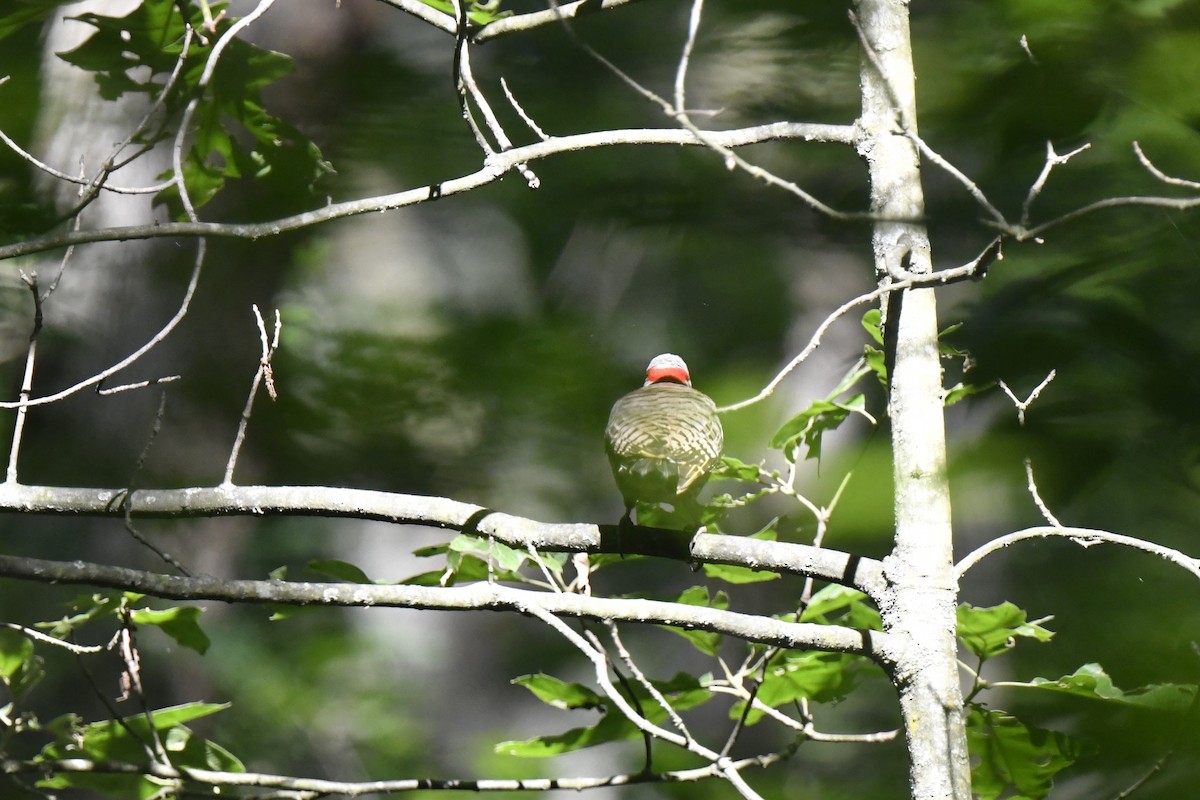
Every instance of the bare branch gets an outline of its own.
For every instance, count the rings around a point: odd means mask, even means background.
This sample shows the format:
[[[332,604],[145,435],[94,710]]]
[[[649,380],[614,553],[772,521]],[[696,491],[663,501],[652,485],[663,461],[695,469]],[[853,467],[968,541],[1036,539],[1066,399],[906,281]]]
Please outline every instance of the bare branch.
[[[653,685],[638,666],[624,644],[620,635],[618,626],[609,620],[606,624],[611,639],[619,657],[631,674],[666,714],[680,734],[690,741],[695,740],[684,721],[662,693]]]
[[[29,338],[25,364],[19,397],[22,404],[18,405],[10,447],[9,459],[6,471],[6,482],[14,485],[18,481],[18,462],[28,408],[27,403],[32,391],[32,383],[36,359],[37,344],[43,321],[42,298],[38,288],[37,275],[27,276],[22,272],[22,278],[32,295],[34,306],[34,323]]]
[[[947,160],[935,151],[918,135],[915,120],[909,117],[888,77],[888,73],[862,27],[855,12],[849,11],[849,17],[858,37],[861,47],[880,78],[899,123],[901,132],[912,141],[926,158],[956,179],[1002,230],[1009,227],[1005,217],[987,198],[978,185]]]
[[[549,138],[519,103],[510,89],[504,77],[500,77],[500,83],[501,87],[506,97],[515,111],[531,130],[543,141],[547,141]]]
[[[1048,523],[1059,528],[1063,527],[1059,521],[1052,513],[1040,495],[1034,477],[1030,458],[1026,458],[1024,464],[1027,480],[1027,488],[1035,504]]]
[[[281,333],[281,318],[279,310],[275,310],[274,336],[269,342],[266,327],[257,304],[253,304],[252,309],[259,332],[262,351],[260,361],[251,385],[231,450],[221,485],[225,487],[233,486],[233,474],[248,427],[255,399],[260,385],[266,384],[269,396],[273,400],[278,399],[273,376],[272,359],[278,347]]]
[[[1200,190],[1200,182],[1186,179],[1172,177],[1167,175],[1156,167],[1143,152],[1138,141],[1133,141],[1132,146],[1138,159],[1142,164],[1154,177],[1167,184],[1192,189]]]
[[[638,784],[695,782],[717,776],[717,769],[711,765],[699,768],[651,773],[642,772],[593,777],[509,779],[454,779],[420,778],[351,782],[251,772],[233,772],[109,761],[101,762],[79,759],[23,761],[4,759],[0,761],[0,771],[8,775],[25,774],[37,775],[58,772],[132,775],[149,775],[164,781],[174,781],[180,786],[188,783],[222,787],[253,787],[286,791],[292,800],[312,800],[333,795],[360,797],[368,795],[409,793],[415,791],[452,791],[495,792],[572,790],[577,791]],[[768,766],[779,759],[768,756],[738,759],[733,764],[740,769]]]
[[[490,23],[473,36],[472,40],[479,43],[518,31],[522,31],[575,18],[581,12],[593,13],[625,5],[636,0],[576,0],[566,3],[553,3],[553,7],[548,10],[515,15]],[[406,4],[415,0],[399,0]],[[394,0],[383,0],[390,3]]]
[[[400,208],[469,191],[497,180],[518,163],[532,161],[563,153],[620,145],[650,145],[701,146],[706,144],[689,131],[674,129],[627,129],[594,132],[558,137],[492,154],[480,170],[456,178],[392,194],[330,204],[307,212],[262,223],[238,224],[203,222],[168,222],[93,230],[65,232],[0,246],[0,260],[41,252],[79,243],[159,238],[212,236],[255,240],[341,218]],[[780,122],[740,129],[705,132],[707,141],[730,148],[762,142],[795,139],[826,142],[852,142],[855,134],[852,126]]]
[[[381,0],[385,3],[412,15],[433,26],[447,33],[455,35],[458,27],[453,17],[419,0]]]
[[[153,337],[132,353],[116,363],[84,380],[58,392],[32,399],[23,398],[15,402],[7,401],[0,402],[0,408],[16,408],[43,405],[56,402],[88,387],[100,384],[108,378],[136,362],[160,343],[179,325],[186,316],[200,279],[206,249],[204,239],[201,237],[190,279],[183,297],[175,313]],[[75,234],[84,234],[88,231],[76,231]],[[153,382],[147,381],[140,385],[148,385]]]
[[[1066,164],[1073,157],[1089,149],[1091,145],[1087,143],[1064,155],[1057,154],[1051,142],[1046,141],[1046,158],[1042,169],[1032,185],[1023,204],[1020,224],[1022,228],[1028,227],[1032,204],[1042,191],[1054,167]]]
[[[1043,390],[1047,387],[1056,376],[1056,370],[1052,369],[1036,388],[1034,388],[1024,401],[1018,399],[1006,383],[1002,380],[998,381],[999,386],[1015,405],[1017,409],[1019,424],[1024,425],[1025,419],[1025,414],[1030,404],[1038,398]]]
[[[1057,526],[1041,526],[1026,529],[997,538],[976,549],[959,561],[955,568],[956,574],[960,577],[986,557],[1015,543],[1031,539],[1060,537],[1068,539],[1085,548],[1102,543],[1118,544],[1153,554],[1186,570],[1200,580],[1200,558],[1193,558],[1178,550],[1160,545],[1138,538],[1097,529]]]
[[[1200,206],[1200,197],[1188,198],[1171,198],[1155,196],[1124,196],[1108,198],[1093,202],[1049,220],[1034,227],[1019,231],[1010,231],[1018,241],[1036,240],[1048,230],[1092,213],[1105,209],[1132,206],[1140,206],[1178,210],[1189,210]]]
[[[464,117],[471,126],[481,147],[487,157],[494,154],[474,122],[469,106],[468,95],[480,110],[485,122],[501,150],[511,150],[513,146],[486,98],[476,83],[470,63],[470,45],[467,38],[467,25],[466,0],[449,0],[456,11],[458,30],[456,34],[455,66],[456,85]],[[522,176],[530,189],[537,189],[541,182],[524,161],[513,166]]]
[[[735,411],[759,402],[770,396],[784,379],[801,364],[818,348],[825,333],[831,325],[852,309],[871,302],[893,292],[905,290],[913,287],[942,285],[979,276],[981,271],[996,257],[1000,240],[996,239],[973,261],[957,267],[924,274],[915,274],[903,279],[895,281],[847,301],[832,312],[817,328],[804,348],[755,396],[718,409],[720,413]]]
[[[0,140],[15,153],[34,167],[57,180],[79,185],[83,187],[96,187],[117,194],[125,194],[136,195],[157,193],[172,185],[173,181],[166,181],[160,184],[146,187],[127,187],[110,185],[98,180],[99,176],[91,178],[82,178],[59,170],[43,162],[24,149],[4,131],[0,129]]]
[[[485,610],[514,612],[542,619],[559,616],[677,626],[708,631],[747,641],[795,649],[814,649],[868,656],[887,668],[894,660],[897,645],[887,633],[822,624],[787,622],[756,615],[655,600],[595,597],[571,593],[519,589],[497,583],[480,582],[452,587],[385,584],[294,582],[274,580],[225,580],[207,576],[183,577],[79,561],[65,562],[0,555],[0,576],[46,583],[76,584],[133,591],[167,599],[339,607],[383,607],[472,611]]]
[[[459,530],[469,529],[480,536],[489,536],[514,548],[526,549],[531,545],[543,552],[601,552],[616,527],[577,523],[543,523],[440,497],[397,494],[366,490],[307,486],[250,486],[149,490],[108,489],[0,484],[0,510],[29,513],[123,517],[126,509],[134,517],[186,517],[300,515],[365,519]],[[680,556],[654,549],[653,536],[625,537],[623,553],[639,552],[706,563],[731,564],[792,574],[810,575],[859,589],[880,603],[886,592],[881,562],[834,550],[793,543],[770,542],[729,535],[698,534],[689,540],[686,534],[667,532],[683,539]]]
[[[686,77],[699,28],[703,9],[703,0],[693,0],[689,19],[688,30],[682,54],[677,67],[674,86],[674,110],[677,115],[686,115]]]
[[[16,631],[36,641],[65,649],[77,655],[85,655],[101,653],[106,649],[103,645],[87,646],[65,641],[48,635],[34,629],[19,624],[8,622],[0,622],[0,626]]]

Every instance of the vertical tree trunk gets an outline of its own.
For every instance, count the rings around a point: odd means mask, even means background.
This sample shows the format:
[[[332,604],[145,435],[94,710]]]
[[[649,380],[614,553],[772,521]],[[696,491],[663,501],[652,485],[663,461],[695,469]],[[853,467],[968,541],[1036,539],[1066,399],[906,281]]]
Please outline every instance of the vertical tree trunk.
[[[907,641],[895,673],[911,760],[910,780],[913,800],[967,800],[970,796],[970,778],[956,657],[955,620],[957,588],[952,569],[952,532],[946,461],[942,387],[934,289],[914,289],[889,306],[889,348],[894,348],[888,405],[893,439],[896,532],[894,550],[884,563],[892,592],[882,612],[886,628]],[[916,131],[915,90],[907,3],[900,0],[858,0],[859,23],[869,49],[862,61],[863,136],[860,151],[869,166],[873,213],[878,216],[873,235],[874,256],[880,282],[888,282],[904,271],[919,273],[931,271],[929,240],[922,219],[924,211],[917,147],[902,131]]]

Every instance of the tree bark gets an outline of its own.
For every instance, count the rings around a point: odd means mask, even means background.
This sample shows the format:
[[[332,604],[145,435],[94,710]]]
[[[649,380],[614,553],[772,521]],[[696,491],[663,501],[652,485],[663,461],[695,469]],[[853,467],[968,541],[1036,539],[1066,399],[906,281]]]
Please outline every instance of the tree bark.
[[[913,800],[969,800],[970,774],[956,656],[955,617],[957,586],[952,567],[952,539],[935,292],[928,288],[903,290],[888,305],[889,414],[892,430],[895,491],[895,548],[884,563],[889,592],[881,611],[886,629],[901,638],[902,652],[893,677],[898,688],[911,762],[910,779]],[[924,208],[917,147],[908,134],[916,134],[915,87],[907,3],[900,0],[858,0],[858,23],[863,42],[861,85],[863,108],[859,149],[869,168],[874,216],[873,247],[878,277],[882,285],[910,274],[931,272],[929,237],[922,221]]]

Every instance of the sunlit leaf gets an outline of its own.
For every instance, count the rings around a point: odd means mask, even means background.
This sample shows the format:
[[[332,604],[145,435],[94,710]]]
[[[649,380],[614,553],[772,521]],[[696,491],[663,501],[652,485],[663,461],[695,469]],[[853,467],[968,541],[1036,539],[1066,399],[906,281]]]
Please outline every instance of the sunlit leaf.
[[[837,429],[845,419],[853,413],[862,412],[865,408],[865,398],[861,393],[842,403],[829,400],[818,400],[784,424],[771,439],[770,446],[777,449],[781,449],[790,460],[794,460],[794,451],[802,441],[806,448],[806,458],[820,459],[823,436],[826,432]]]
[[[707,577],[721,580],[731,584],[747,584],[765,582],[780,579],[780,574],[766,570],[758,570],[737,565],[703,564],[703,571]]]
[[[1009,602],[987,608],[978,608],[965,603],[957,608],[957,635],[965,646],[982,659],[990,658],[1013,647],[1017,638],[1030,638],[1042,642],[1048,642],[1055,634],[1039,624],[1027,622],[1025,611]]]
[[[46,746],[39,755],[38,760],[55,761],[67,758],[83,758],[94,761],[113,761],[138,764],[145,762],[147,757],[146,742],[150,740],[147,714],[138,714],[119,721],[108,720],[79,727],[68,737]],[[200,768],[244,771],[242,763],[225,749],[194,734],[183,725],[187,722],[208,716],[227,708],[228,704],[191,703],[157,710],[151,713],[153,724],[171,757],[173,765],[180,768]],[[59,772],[38,780],[37,785],[45,789],[77,788],[98,791],[109,797],[133,800],[146,800],[162,790],[161,782],[139,775],[102,774]]]
[[[527,740],[502,742],[495,746],[495,752],[506,755],[534,758],[543,758],[609,742],[640,737],[642,732],[609,700],[604,700],[604,715],[592,726],[571,729],[563,733],[533,738]],[[686,711],[708,701],[714,695],[692,676],[680,672],[668,682],[650,681],[676,712]],[[667,712],[640,683],[630,682],[635,697],[630,705],[652,723],[659,724],[666,720]]]
[[[131,614],[132,621],[139,625],[148,625],[157,627],[181,645],[202,654],[206,653],[211,643],[197,621],[204,610],[197,607],[175,607],[161,610],[145,609],[134,610]]]
[[[604,703],[602,698],[592,690],[578,683],[567,683],[549,675],[539,673],[517,677],[512,683],[526,688],[546,704],[561,709],[591,709],[603,707]]]
[[[859,657],[836,653],[810,651],[781,653],[773,659],[768,667],[756,698],[760,702],[770,707],[779,707],[801,699],[807,699],[814,702],[831,702],[844,698],[858,685],[865,662]],[[730,712],[731,719],[741,717],[745,703],[736,703]],[[754,723],[762,717],[763,712],[752,709],[746,717],[748,723]]]
[[[800,621],[828,624],[837,624],[865,630],[882,630],[882,623],[878,610],[874,608],[867,595],[858,590],[836,584],[830,584],[814,593],[800,615]]]
[[[1034,689],[1069,695],[1106,703],[1182,713],[1192,707],[1198,686],[1191,684],[1152,684],[1125,692],[1116,686],[1111,678],[1098,663],[1090,663],[1082,666],[1073,673],[1057,679],[1036,677],[1028,682],[1005,682],[1005,686]]]
[[[974,765],[972,772],[972,789],[978,800],[996,800],[1001,797],[1032,800],[1039,800],[1050,792],[1055,774],[1074,763],[1081,751],[1074,741],[1064,734],[1028,726],[1005,712],[972,705],[966,720],[968,746]]]
[[[5,627],[0,627],[0,677],[7,681],[13,677],[34,654],[33,642],[18,631]]]
[[[711,473],[711,479],[730,479],[746,481],[757,481],[760,474],[760,466],[756,464],[750,464],[729,456],[723,456]]]
[[[373,582],[360,567],[351,563],[334,559],[315,559],[308,562],[308,569],[316,573],[339,580],[359,584],[372,584]]]

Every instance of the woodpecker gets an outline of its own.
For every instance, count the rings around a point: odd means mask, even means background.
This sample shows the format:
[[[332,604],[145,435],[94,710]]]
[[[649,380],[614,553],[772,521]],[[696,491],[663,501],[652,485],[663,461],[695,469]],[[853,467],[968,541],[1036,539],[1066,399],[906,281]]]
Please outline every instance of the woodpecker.
[[[626,511],[621,524],[631,523],[633,510],[637,503],[655,504],[666,503],[687,518],[698,516],[699,506],[695,498],[722,454],[723,430],[712,399],[692,387],[687,364],[678,356],[670,353],[657,356],[648,364],[644,386],[621,397],[613,406],[605,431],[606,449],[616,483],[624,499]]]

